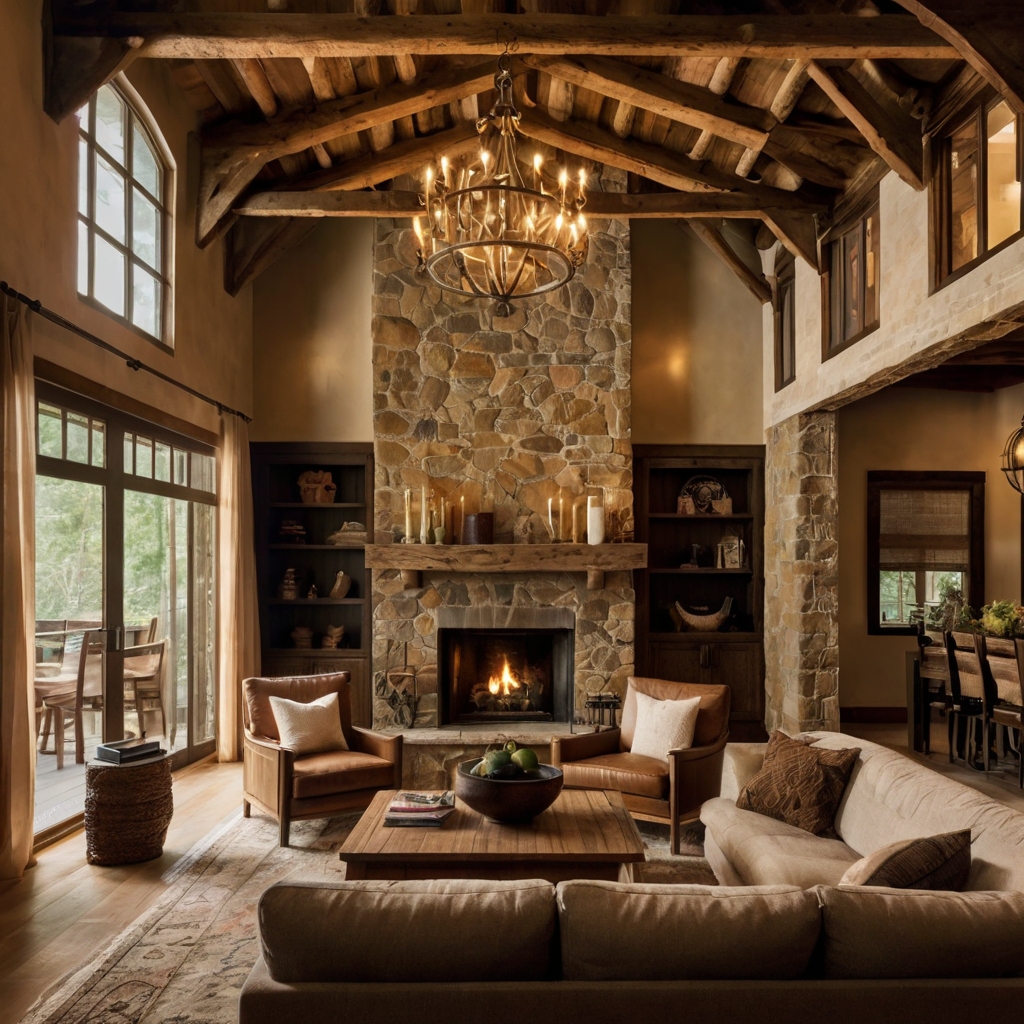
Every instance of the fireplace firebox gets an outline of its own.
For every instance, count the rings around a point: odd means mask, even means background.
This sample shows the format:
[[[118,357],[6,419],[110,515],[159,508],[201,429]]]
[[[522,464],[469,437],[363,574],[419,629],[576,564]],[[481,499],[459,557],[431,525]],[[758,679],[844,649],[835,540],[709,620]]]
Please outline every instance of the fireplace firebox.
[[[449,628],[438,630],[439,680],[442,724],[514,721],[570,721],[569,697],[572,691],[574,638],[572,629],[544,628]]]

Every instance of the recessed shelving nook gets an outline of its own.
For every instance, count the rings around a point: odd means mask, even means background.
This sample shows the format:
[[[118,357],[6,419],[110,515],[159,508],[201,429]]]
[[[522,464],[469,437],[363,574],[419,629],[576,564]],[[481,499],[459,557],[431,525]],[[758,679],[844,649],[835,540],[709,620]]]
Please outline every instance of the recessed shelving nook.
[[[369,650],[370,646],[370,583],[365,558],[365,532],[355,532],[341,543],[330,542],[346,522],[362,524],[366,530],[373,530],[373,457],[371,444],[298,444],[294,443],[252,443],[254,518],[262,649],[262,673],[268,677],[345,670],[351,672],[353,721],[359,725],[371,725]],[[300,500],[299,476],[306,471],[329,472],[337,489],[332,503],[309,503]],[[345,626],[340,647],[327,649],[321,646],[328,627]],[[339,570],[351,578],[351,586],[343,598],[329,597]],[[298,597],[281,597],[280,586],[288,569],[293,569]],[[297,647],[291,632],[297,627],[312,630],[311,647]],[[316,586],[316,597],[309,596],[311,586]]]
[[[640,674],[681,681],[729,684],[732,694],[731,734],[734,739],[754,739],[763,736],[764,698],[763,603],[764,448],[760,446],[646,446],[634,446],[636,540],[648,544],[647,568],[636,572],[637,614],[637,670]],[[689,481],[705,476],[722,485],[732,510],[680,512],[679,499]],[[692,616],[717,613],[730,598],[732,611],[719,630],[699,631],[680,623],[676,602]],[[733,565],[719,558],[719,544],[734,543]]]

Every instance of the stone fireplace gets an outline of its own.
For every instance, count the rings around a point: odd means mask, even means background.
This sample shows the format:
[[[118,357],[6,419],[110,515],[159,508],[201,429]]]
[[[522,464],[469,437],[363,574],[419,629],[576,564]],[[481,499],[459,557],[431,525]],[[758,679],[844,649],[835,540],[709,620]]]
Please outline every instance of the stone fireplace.
[[[497,317],[491,303],[461,300],[438,290],[416,271],[415,238],[408,222],[379,219],[375,231],[373,316],[375,544],[400,540],[404,521],[404,490],[424,488],[468,512],[494,509],[494,542],[519,550],[547,542],[548,499],[570,503],[589,487],[602,487],[611,508],[625,520],[632,521],[632,452],[630,440],[630,262],[628,221],[591,222],[589,259],[565,289],[517,303],[509,317]],[[557,560],[525,571],[448,568],[441,557],[437,568],[412,577],[394,568],[375,568],[372,575],[374,724],[377,729],[409,724],[432,729],[474,720],[474,714],[500,716],[503,708],[472,688],[491,683],[493,644],[481,635],[475,652],[462,646],[457,667],[474,679],[456,679],[451,630],[503,630],[522,671],[546,691],[526,708],[510,689],[506,710],[515,707],[524,722],[534,712],[553,722],[573,720],[589,695],[611,690],[622,695],[634,661],[634,594],[630,571],[613,571],[592,575]],[[551,650],[540,655],[533,630],[551,630]],[[625,190],[617,172],[602,173],[601,189]]]

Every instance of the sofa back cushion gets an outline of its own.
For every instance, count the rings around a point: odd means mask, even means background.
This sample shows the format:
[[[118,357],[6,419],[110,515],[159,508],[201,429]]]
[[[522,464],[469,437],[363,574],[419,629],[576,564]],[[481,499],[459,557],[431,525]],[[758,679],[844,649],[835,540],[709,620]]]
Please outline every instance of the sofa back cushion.
[[[961,977],[966,978],[1024,975],[1024,892],[954,892],[891,889],[879,887],[834,888],[821,886],[817,891],[821,899],[823,919],[823,969],[827,978],[860,979]]]
[[[820,910],[816,891],[789,886],[717,887],[694,885],[629,884],[578,880],[558,884],[558,904],[563,979],[581,981],[614,980],[791,979],[803,975],[820,935]]]
[[[966,786],[949,779],[903,755],[866,741],[834,733],[809,733],[816,746],[831,748],[857,746],[862,748],[835,819],[835,827],[845,842],[863,856],[897,840],[918,838],[967,829],[972,833],[971,868],[966,886],[968,890],[1024,890],[1024,815]]]
[[[728,727],[730,704],[730,688],[723,685],[684,683],[645,677],[629,677],[620,720],[621,750],[630,751],[633,743],[637,712],[636,692],[640,692],[659,700],[683,700],[696,697],[701,699],[692,741],[692,747],[708,746],[714,744]]]
[[[353,743],[349,685],[350,672],[345,671],[307,676],[277,677],[270,678],[254,677],[243,681],[245,726],[255,735],[278,741],[280,736],[269,698],[275,696],[295,702],[306,704],[332,693],[338,693],[340,719],[344,736],[350,747]]]
[[[262,893],[258,913],[263,955],[272,978],[278,982],[433,982],[542,980],[551,976],[556,928],[555,888],[545,880],[508,881],[433,880],[425,881],[357,881],[328,884],[278,883]]]

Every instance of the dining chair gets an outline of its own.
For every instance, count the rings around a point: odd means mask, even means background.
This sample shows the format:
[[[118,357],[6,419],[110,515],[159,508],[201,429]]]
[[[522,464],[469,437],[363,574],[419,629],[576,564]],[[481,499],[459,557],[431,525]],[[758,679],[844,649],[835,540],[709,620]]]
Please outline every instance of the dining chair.
[[[162,688],[164,664],[168,642],[166,638],[160,641],[136,645],[124,649],[124,712],[134,711],[138,719],[140,737],[145,737],[147,733],[145,720],[147,712],[159,711],[161,718],[161,735],[167,736],[167,717]]]
[[[1008,730],[1016,735],[1016,750],[1018,758],[1018,784],[1024,789],[1024,752],[1021,741],[1022,733],[1022,668],[1024,664],[1024,641],[1017,639],[1011,642],[990,642],[984,635],[978,635],[975,640],[979,659],[985,676],[984,699],[985,741],[987,747],[991,745],[990,729],[994,726],[997,731],[999,757],[1005,757],[1005,751],[1002,733]]]
[[[949,760],[954,764],[960,750],[965,766],[976,767],[977,733],[979,727],[984,735],[985,728],[984,705],[984,677],[973,636],[958,643],[956,634],[950,631],[944,634],[945,646],[949,671],[950,701],[948,716]],[[986,736],[982,740],[984,770],[989,771],[990,754]],[[962,729],[963,734],[962,747],[960,734]]]
[[[75,763],[83,764],[85,759],[84,716],[85,711],[101,712],[103,708],[103,668],[104,646],[102,631],[90,631],[83,634],[78,657],[78,666],[75,686],[72,692],[55,694],[45,698],[43,702],[44,708],[53,714],[54,739],[58,771],[64,767],[67,726],[74,725]]]
[[[65,632],[61,647],[61,660],[56,673],[40,663],[36,665],[34,680],[34,695],[36,730],[37,738],[42,731],[40,753],[55,753],[55,750],[46,750],[53,718],[53,711],[45,705],[46,699],[73,696],[77,684],[84,634],[80,631]]]

